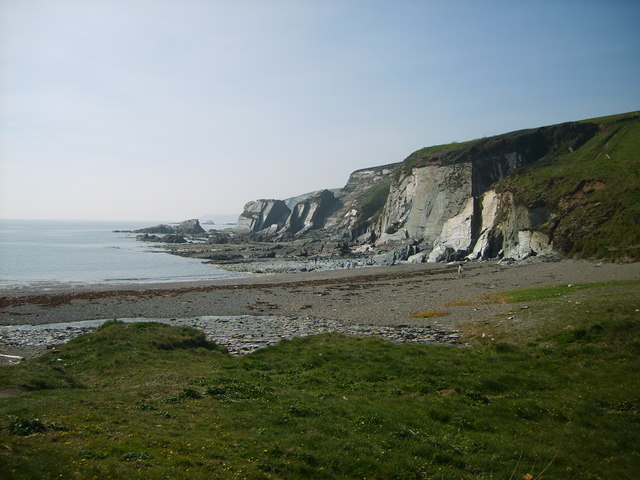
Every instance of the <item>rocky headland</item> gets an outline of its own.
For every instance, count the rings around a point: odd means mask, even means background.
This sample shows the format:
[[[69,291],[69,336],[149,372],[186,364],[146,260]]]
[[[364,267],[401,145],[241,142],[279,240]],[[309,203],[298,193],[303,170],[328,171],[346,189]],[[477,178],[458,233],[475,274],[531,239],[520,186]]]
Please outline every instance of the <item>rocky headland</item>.
[[[534,257],[553,260],[566,257],[621,261],[634,261],[640,258],[640,228],[639,181],[633,173],[637,171],[638,155],[634,135],[640,128],[640,117],[634,113],[525,130],[467,142],[429,147],[414,152],[401,162],[358,170],[352,173],[344,188],[312,192],[288,199],[260,199],[247,202],[233,230],[204,232],[197,220],[190,220],[176,227],[163,225],[138,231],[141,240],[163,242],[170,253],[203,259],[235,270],[256,272],[301,271],[407,263],[500,260],[511,263]]]

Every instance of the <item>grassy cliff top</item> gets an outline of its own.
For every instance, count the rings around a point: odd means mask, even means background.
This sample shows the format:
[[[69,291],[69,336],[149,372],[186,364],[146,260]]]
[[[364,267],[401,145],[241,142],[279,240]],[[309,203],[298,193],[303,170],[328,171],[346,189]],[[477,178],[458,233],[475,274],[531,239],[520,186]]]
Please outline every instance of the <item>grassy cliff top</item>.
[[[500,192],[510,192],[518,202],[530,207],[543,207],[552,213],[554,219],[540,228],[553,238],[555,247],[572,257],[624,261],[640,259],[640,115],[636,112],[627,113],[512,132],[487,138],[424,148],[411,154],[397,170],[397,178],[411,173],[412,169],[429,165],[441,165],[495,158],[514,152],[521,156],[525,165],[494,186]]]
[[[515,172],[497,186],[498,190],[512,192],[516,199],[528,206],[544,206],[557,217],[542,228],[554,238],[555,245],[571,256],[615,260],[638,260],[640,256],[640,116],[634,113],[586,120],[582,124],[598,126],[595,134],[579,148],[564,152],[548,160],[534,163],[525,169]]]

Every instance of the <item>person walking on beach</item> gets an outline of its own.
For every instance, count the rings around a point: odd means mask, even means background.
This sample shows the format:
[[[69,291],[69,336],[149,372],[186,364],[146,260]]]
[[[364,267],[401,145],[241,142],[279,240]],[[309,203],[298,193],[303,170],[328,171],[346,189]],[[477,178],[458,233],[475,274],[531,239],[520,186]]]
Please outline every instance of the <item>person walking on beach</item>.
[[[464,269],[463,268],[462,264],[459,264],[457,272],[457,278],[462,278]]]

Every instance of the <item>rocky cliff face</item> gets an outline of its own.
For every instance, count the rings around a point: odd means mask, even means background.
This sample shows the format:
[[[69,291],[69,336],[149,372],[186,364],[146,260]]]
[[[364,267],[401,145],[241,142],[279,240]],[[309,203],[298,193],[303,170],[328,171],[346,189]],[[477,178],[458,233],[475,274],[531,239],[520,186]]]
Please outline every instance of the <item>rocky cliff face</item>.
[[[536,227],[552,220],[553,214],[543,205],[523,205],[510,192],[496,190],[495,185],[512,172],[540,166],[553,161],[559,155],[577,149],[596,134],[597,126],[589,123],[570,123],[512,133],[465,143],[423,149],[409,156],[404,162],[356,171],[350,177],[346,186],[335,195],[325,190],[304,198],[290,209],[280,200],[262,200],[248,203],[238,222],[238,232],[304,237],[314,231],[322,232],[326,241],[347,241],[353,252],[389,253],[385,258],[415,261],[443,261],[508,257],[519,259],[532,255],[553,255],[555,251],[551,237]]]
[[[260,234],[273,236],[275,239],[285,237],[300,236],[312,231],[323,228],[327,218],[341,205],[332,192],[328,190],[322,190],[311,194],[301,196],[302,200],[296,203],[291,210],[283,200],[258,200],[247,203],[237,222],[236,232],[243,234]]]
[[[239,216],[236,227],[237,233],[255,233],[263,231],[273,234],[283,228],[291,212],[284,201],[272,199],[270,200],[260,199],[262,200],[250,201],[245,205],[243,213]]]
[[[312,230],[323,228],[326,220],[339,206],[339,202],[335,197],[333,193],[327,190],[323,190],[298,203],[294,206],[284,226],[284,232],[294,235],[302,235]]]
[[[534,164],[539,165],[559,154],[577,149],[596,132],[595,125],[572,123],[508,134],[465,144],[457,148],[450,146],[440,150],[432,149],[424,154],[417,152],[405,160],[391,187],[380,221],[374,228],[378,235],[378,247],[386,245],[390,248],[410,242],[417,245],[423,256],[417,258],[433,262],[454,260],[505,257],[520,259],[530,255],[553,254],[554,248],[549,236],[534,229],[550,219],[550,212],[542,207],[531,207],[520,204],[509,194],[499,194],[490,188],[511,173]]]

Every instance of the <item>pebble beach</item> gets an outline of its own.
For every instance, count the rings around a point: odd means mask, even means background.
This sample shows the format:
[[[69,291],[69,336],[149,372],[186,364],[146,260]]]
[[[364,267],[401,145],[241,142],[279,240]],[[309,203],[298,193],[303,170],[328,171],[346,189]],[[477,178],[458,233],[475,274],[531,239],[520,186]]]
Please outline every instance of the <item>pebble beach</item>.
[[[498,292],[547,285],[624,280],[640,280],[640,263],[619,264],[569,260],[549,262],[526,262],[511,265],[497,262],[467,263],[460,275],[457,265],[431,264],[404,264],[392,266],[280,274],[255,274],[241,278],[169,284],[147,284],[72,286],[59,285],[36,289],[30,288],[0,290],[0,353],[5,363],[16,360],[10,357],[33,357],[77,335],[89,332],[102,322],[114,319],[161,321],[177,325],[189,325],[203,330],[209,339],[225,347],[233,354],[248,353],[258,348],[274,344],[285,338],[329,332],[363,335],[376,335],[398,343],[404,341],[465,345],[464,338],[460,334],[460,325],[469,322],[481,322],[505,313],[508,306],[486,298]],[[438,316],[422,319],[419,312],[438,311]]]

